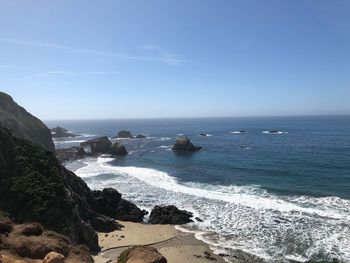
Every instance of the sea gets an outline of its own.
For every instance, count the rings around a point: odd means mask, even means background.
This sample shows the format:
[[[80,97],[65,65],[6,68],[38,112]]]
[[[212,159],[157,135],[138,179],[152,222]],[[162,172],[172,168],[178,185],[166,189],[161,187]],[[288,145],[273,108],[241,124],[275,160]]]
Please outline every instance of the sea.
[[[157,119],[46,121],[48,127],[62,126],[79,135],[78,137],[54,140],[57,148],[77,146],[83,141],[100,136],[114,137],[121,130],[130,130],[134,135],[143,134],[146,139],[112,139],[124,144],[130,154],[124,157],[101,156],[97,158],[87,158],[79,161],[79,168],[75,171],[92,189],[115,188],[127,199],[149,211],[156,205],[174,205],[181,209],[190,211],[204,222],[195,222],[179,227],[181,230],[195,233],[196,238],[208,243],[215,252],[228,254],[227,260],[232,261],[239,250],[259,257],[268,262],[284,262],[329,261],[335,258],[350,263],[350,116],[306,116],[304,117],[264,117]],[[181,153],[172,151],[171,147],[178,136],[188,136],[193,144],[203,147],[200,151],[193,153]]]

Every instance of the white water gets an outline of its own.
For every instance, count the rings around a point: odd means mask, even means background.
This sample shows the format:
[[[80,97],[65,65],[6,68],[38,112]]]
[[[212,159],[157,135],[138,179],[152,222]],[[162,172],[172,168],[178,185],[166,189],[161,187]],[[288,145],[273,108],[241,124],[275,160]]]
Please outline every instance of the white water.
[[[302,262],[312,257],[333,257],[342,258],[346,262],[350,262],[350,201],[335,197],[315,198],[307,196],[295,197],[282,197],[270,194],[256,186],[217,186],[200,183],[191,183],[181,184],[173,177],[164,172],[153,169],[134,167],[123,167],[113,166],[108,163],[114,159],[101,157],[97,159],[86,160],[86,166],[79,169],[75,172],[87,181],[90,187],[97,189],[108,187],[115,187],[128,199],[145,208],[150,209],[157,204],[174,204],[180,208],[189,210],[205,221],[184,226],[187,230],[196,231],[197,236],[214,246],[221,249],[240,249],[249,253],[257,255],[270,261],[282,262],[288,259],[298,260]]]

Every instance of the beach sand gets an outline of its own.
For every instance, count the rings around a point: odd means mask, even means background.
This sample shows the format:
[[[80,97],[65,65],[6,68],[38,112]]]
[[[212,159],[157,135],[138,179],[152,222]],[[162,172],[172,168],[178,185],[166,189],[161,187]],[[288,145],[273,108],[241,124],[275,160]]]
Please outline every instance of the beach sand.
[[[107,234],[103,233],[99,233],[99,243],[102,249],[100,254],[94,257],[95,262],[98,263],[117,262],[117,259],[121,252],[133,245],[150,245],[156,248],[167,259],[168,263],[177,263],[181,262],[196,263],[205,263],[212,262],[223,263],[225,262],[223,258],[213,254],[208,245],[201,241],[196,239],[192,233],[185,233],[178,230],[173,225],[155,225],[117,221],[124,226],[123,230],[115,231]],[[206,255],[210,255],[211,259],[207,258]]]

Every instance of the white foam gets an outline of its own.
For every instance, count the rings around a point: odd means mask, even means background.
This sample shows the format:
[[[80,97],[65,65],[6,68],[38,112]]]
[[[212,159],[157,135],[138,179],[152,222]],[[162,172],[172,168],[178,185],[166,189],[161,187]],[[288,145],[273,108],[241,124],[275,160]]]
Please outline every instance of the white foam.
[[[321,252],[327,254],[336,256],[345,260],[350,260],[350,238],[348,234],[350,222],[350,201],[335,197],[315,198],[306,196],[296,197],[281,197],[270,194],[257,186],[238,186],[234,185],[226,186],[197,183],[179,183],[177,179],[164,172],[153,169],[129,166],[125,167],[112,166],[109,162],[115,159],[99,157],[96,161],[89,160],[85,161],[86,166],[79,169],[75,172],[86,180],[92,188],[115,187],[126,197],[130,199],[138,205],[150,208],[155,204],[175,204],[180,208],[189,210],[205,221],[182,226],[187,230],[195,232],[197,237],[204,240],[217,248],[238,249],[264,258],[279,259],[288,257],[296,259],[309,258]],[[295,250],[289,251],[290,247],[288,243],[292,239],[298,245],[303,245],[307,247],[303,255],[299,255]],[[103,174],[110,174],[114,176],[103,180],[94,177]]]

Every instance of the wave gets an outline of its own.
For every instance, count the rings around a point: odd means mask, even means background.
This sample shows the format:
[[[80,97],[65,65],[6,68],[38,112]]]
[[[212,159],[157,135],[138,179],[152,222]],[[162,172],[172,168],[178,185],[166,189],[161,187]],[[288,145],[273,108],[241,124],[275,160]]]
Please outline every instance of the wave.
[[[300,259],[308,259],[320,256],[329,258],[338,257],[350,261],[350,240],[348,233],[350,226],[350,201],[335,197],[314,198],[309,196],[285,197],[270,194],[265,190],[255,185],[238,186],[234,185],[214,185],[194,182],[182,183],[165,172],[154,169],[130,166],[124,167],[113,166],[110,162],[115,159],[99,157],[96,161],[87,161],[85,166],[75,172],[85,179],[92,188],[115,187],[125,196],[141,206],[150,208],[155,204],[174,204],[181,208],[189,210],[205,221],[182,226],[187,229],[199,233],[202,239],[216,247],[230,250],[239,249],[272,261],[279,261],[289,258]],[[100,174],[110,174],[101,179]]]
[[[283,134],[288,134],[288,132],[282,131],[270,130],[272,131],[262,131],[263,134],[280,135]]]

